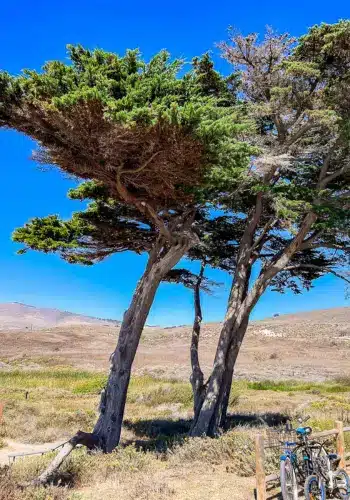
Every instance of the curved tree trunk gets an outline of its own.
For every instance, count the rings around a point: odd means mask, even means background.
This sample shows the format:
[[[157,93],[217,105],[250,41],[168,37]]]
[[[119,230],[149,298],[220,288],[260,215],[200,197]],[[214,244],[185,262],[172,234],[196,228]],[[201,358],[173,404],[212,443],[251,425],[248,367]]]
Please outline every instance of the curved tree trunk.
[[[271,281],[279,272],[285,268],[294,254],[300,247],[317,217],[314,213],[310,212],[306,215],[298,233],[286,248],[260,272],[259,276],[243,300],[244,292],[244,282],[248,271],[247,266],[252,254],[252,231],[255,227],[252,223],[256,217],[254,213],[248,222],[245,234],[242,240],[235,278],[235,282],[232,288],[225,319],[221,332],[214,362],[213,370],[209,380],[205,398],[199,415],[190,433],[193,437],[205,435],[212,436],[216,434],[219,421],[218,416],[223,398],[223,381],[229,358],[229,352],[233,344],[233,349],[240,349],[242,341],[241,335],[243,331],[242,326],[246,317],[248,317],[259,299],[269,285]]]
[[[230,348],[231,340],[231,336],[234,328],[235,312],[237,306],[237,302],[233,301],[230,306],[228,311],[222,328],[218,345],[215,357],[213,370],[206,387],[205,396],[199,414],[195,416],[194,422],[190,432],[190,436],[201,436],[203,435],[212,436],[216,433],[221,403],[223,400],[223,379],[227,365],[227,359]],[[230,295],[235,297],[238,293],[237,287],[233,287],[233,290]]]
[[[186,241],[172,247],[163,255],[159,256],[158,252],[151,256],[145,272],[138,285],[134,294],[131,305],[124,315],[116,348],[111,357],[110,372],[105,391],[101,396],[100,415],[92,433],[99,439],[99,447],[105,452],[110,453],[119,443],[127,392],[131,373],[131,368],[145,323],[159,285],[163,278],[183,256],[189,247],[190,242]]]
[[[194,289],[194,306],[195,314],[192,333],[190,353],[192,374],[191,372],[190,381],[192,386],[194,405],[194,415],[197,415],[200,410],[205,395],[204,376],[200,366],[198,349],[199,343],[199,338],[201,329],[202,315],[200,293],[200,289],[203,278],[205,268],[205,264],[202,263],[200,271],[196,285]]]
[[[77,444],[83,444],[90,448],[100,449],[106,453],[111,452],[119,443],[125,405],[132,365],[143,329],[157,290],[163,278],[178,262],[182,258],[193,243],[190,237],[183,237],[166,251],[163,244],[157,244],[150,254],[146,269],[135,290],[130,307],[125,313],[123,319],[116,348],[111,357],[109,377],[105,388],[102,392],[99,409],[100,413],[99,417],[92,433],[83,433],[79,431],[64,447],[48,467],[32,484],[43,484],[49,481],[66,458]]]
[[[221,407],[218,413],[219,427],[224,429],[226,428],[227,412],[229,404],[233,376],[235,364],[238,356],[240,347],[238,343],[232,343],[229,353],[226,370],[225,371],[222,384],[222,398]],[[238,334],[238,338],[241,338],[243,340],[247,329],[249,320],[249,315],[244,320],[239,330]]]

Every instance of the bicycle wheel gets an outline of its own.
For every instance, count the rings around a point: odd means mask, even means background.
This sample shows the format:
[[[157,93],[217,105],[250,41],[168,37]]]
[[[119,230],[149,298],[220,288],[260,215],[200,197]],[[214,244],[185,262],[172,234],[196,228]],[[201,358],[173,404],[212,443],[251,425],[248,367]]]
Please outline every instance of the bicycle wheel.
[[[280,478],[281,488],[283,500],[298,500],[298,491],[296,478],[295,473],[293,466],[289,457],[287,457],[281,461],[280,466]]]
[[[305,491],[305,500],[326,500],[326,491],[325,484],[323,479],[319,478],[315,475],[310,475],[312,476],[308,476],[305,482],[304,493]]]
[[[349,500],[350,498],[350,480],[349,476],[345,470],[343,469],[339,469],[335,472],[334,477],[334,492],[337,496],[335,497],[345,500]]]

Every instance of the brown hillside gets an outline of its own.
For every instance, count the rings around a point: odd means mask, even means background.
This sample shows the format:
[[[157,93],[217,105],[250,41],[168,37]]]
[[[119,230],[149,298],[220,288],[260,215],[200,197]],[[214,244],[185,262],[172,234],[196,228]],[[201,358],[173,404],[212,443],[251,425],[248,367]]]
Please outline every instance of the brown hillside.
[[[236,376],[252,379],[277,378],[288,378],[318,380],[339,376],[350,375],[349,363],[350,347],[350,308],[337,308],[283,316],[251,323],[237,363]],[[68,364],[76,367],[107,370],[109,356],[115,345],[119,326],[95,320],[89,324],[82,321],[78,324],[63,322],[59,326],[31,331],[27,329],[17,330],[4,330],[0,332],[2,369],[8,369],[13,363],[35,367],[50,363]],[[139,373],[151,373],[158,376],[172,377],[187,379],[189,375],[189,347],[191,331],[190,326],[168,328],[152,327],[145,328],[135,362],[135,371]],[[200,345],[200,353],[203,370],[207,373],[210,371],[220,329],[220,324],[216,323],[203,324]]]
[[[92,324],[103,324],[108,323],[113,324],[113,320],[105,320],[89,316],[77,314],[52,308],[40,308],[16,302],[4,303],[0,304],[0,330],[25,329],[33,329],[44,328],[67,325]]]

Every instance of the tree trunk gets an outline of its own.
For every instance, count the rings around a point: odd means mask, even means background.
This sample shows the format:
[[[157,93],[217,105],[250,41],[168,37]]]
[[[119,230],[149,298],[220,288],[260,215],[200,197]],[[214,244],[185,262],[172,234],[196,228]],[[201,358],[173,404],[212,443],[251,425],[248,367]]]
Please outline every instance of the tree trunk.
[[[235,364],[239,353],[240,346],[235,343],[233,343],[230,348],[227,365],[224,375],[222,385],[222,392],[223,394],[222,398],[221,407],[219,411],[219,427],[224,429],[226,428],[227,412],[229,404],[232,382]],[[249,320],[248,315],[243,322],[240,328],[238,333],[238,337],[242,339],[241,342],[242,342],[246,332]]]
[[[194,408],[194,416],[200,411],[201,405],[204,399],[204,376],[200,366],[198,349],[199,343],[199,338],[201,329],[202,315],[200,293],[200,289],[203,278],[205,268],[205,264],[202,263],[200,271],[196,285],[194,289],[194,308],[195,314],[192,333],[190,353],[192,374],[191,374],[190,380],[193,392]]]
[[[183,237],[166,251],[164,245],[158,243],[151,252],[145,272],[138,284],[130,306],[124,315],[116,348],[111,357],[109,377],[105,388],[101,395],[99,418],[91,434],[79,432],[69,442],[41,475],[33,484],[44,484],[50,480],[64,460],[71,452],[77,444],[81,443],[91,448],[97,448],[107,453],[111,452],[119,443],[126,399],[132,365],[143,329],[157,290],[162,279],[178,262],[185,254],[193,242],[190,237]]]
[[[127,392],[131,373],[131,368],[145,323],[159,285],[163,278],[183,256],[189,247],[189,242],[187,241],[171,247],[163,257],[151,258],[144,275],[138,285],[131,304],[124,316],[119,335],[117,346],[111,357],[110,373],[105,390],[101,396],[100,409],[100,415],[92,433],[99,438],[99,447],[105,452],[110,453],[119,443]]]
[[[226,367],[227,362],[226,360],[230,347],[231,334],[234,324],[235,311],[233,311],[233,306],[238,306],[234,300],[230,305],[222,328],[218,345],[215,357],[213,371],[208,381],[203,402],[199,414],[195,416],[194,422],[190,432],[190,436],[200,436],[204,435],[213,436],[216,431],[216,425],[218,418],[218,414],[223,396],[222,389],[222,382]],[[233,291],[230,296],[236,296],[238,292],[235,286]]]
[[[200,412],[190,433],[192,436],[215,435],[218,427],[220,410],[224,395],[223,378],[228,366],[229,352],[232,346],[239,351],[242,341],[241,335],[244,330],[242,326],[246,317],[248,317],[259,299],[269,285],[271,281],[279,272],[285,268],[294,254],[298,250],[317,217],[314,213],[307,213],[298,233],[286,248],[275,259],[262,269],[259,276],[242,302],[245,291],[246,276],[248,271],[247,266],[251,255],[253,222],[256,218],[254,214],[247,223],[247,227],[241,243],[234,284],[231,291],[224,323],[221,332],[214,362],[213,370],[209,380],[204,401]]]

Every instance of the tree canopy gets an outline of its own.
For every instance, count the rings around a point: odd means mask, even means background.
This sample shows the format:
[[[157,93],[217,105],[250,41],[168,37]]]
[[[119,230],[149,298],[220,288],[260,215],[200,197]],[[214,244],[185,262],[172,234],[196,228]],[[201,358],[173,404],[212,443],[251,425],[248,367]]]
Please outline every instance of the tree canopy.
[[[211,374],[195,414],[195,421],[191,431],[192,436],[214,435],[225,419],[235,363],[244,337],[251,312],[267,288],[272,286],[281,292],[288,285],[296,294],[304,287],[310,287],[313,279],[331,271],[349,283],[350,227],[349,218],[350,184],[350,116],[348,84],[350,76],[350,21],[342,21],[336,24],[316,26],[298,41],[287,34],[278,35],[269,28],[263,40],[255,32],[245,36],[232,31],[229,42],[220,43],[223,57],[231,63],[235,72],[240,71],[241,100],[248,117],[255,123],[255,133],[245,139],[258,149],[258,153],[252,157],[246,178],[241,178],[239,189],[232,191],[222,190],[217,201],[230,212],[244,214],[245,226],[237,253],[234,277]],[[257,279],[251,280],[254,264],[258,268]]]
[[[67,46],[70,64],[52,60],[43,66],[42,71],[24,70],[22,75],[14,77],[5,72],[0,73],[0,126],[12,128],[24,133],[38,142],[39,150],[34,154],[37,161],[56,166],[68,173],[83,179],[92,179],[102,182],[112,198],[134,205],[143,212],[152,212],[167,209],[175,209],[186,200],[193,197],[193,190],[205,180],[212,184],[221,171],[241,171],[247,164],[250,147],[236,139],[242,131],[249,129],[250,124],[235,106],[236,98],[235,76],[225,78],[215,71],[208,55],[194,60],[192,68],[180,76],[184,61],[172,60],[166,51],[160,52],[148,62],[143,61],[138,51],[127,51],[123,57],[100,50],[91,51],[80,46]]]
[[[256,229],[257,236],[256,255],[257,250],[265,268],[274,262],[297,234],[307,214],[313,212],[315,217],[306,238],[283,274],[275,278],[279,290],[288,276],[294,290],[298,290],[295,278],[299,276],[303,285],[308,285],[313,272],[320,273],[343,267],[346,271],[350,249],[350,222],[349,218],[350,196],[350,143],[349,126],[350,120],[349,93],[345,83],[350,77],[350,57],[348,49],[350,41],[350,22],[342,21],[336,24],[315,26],[298,41],[287,34],[279,35],[268,29],[264,40],[260,41],[257,34],[243,35],[232,31],[230,42],[220,43],[224,58],[232,63],[235,71],[241,70],[242,95],[249,117],[256,122],[256,133],[249,138],[259,148],[260,153],[251,163],[249,180],[242,192],[248,207],[255,208],[257,192],[263,201]],[[228,208],[235,209],[238,198],[228,196],[223,200]]]

